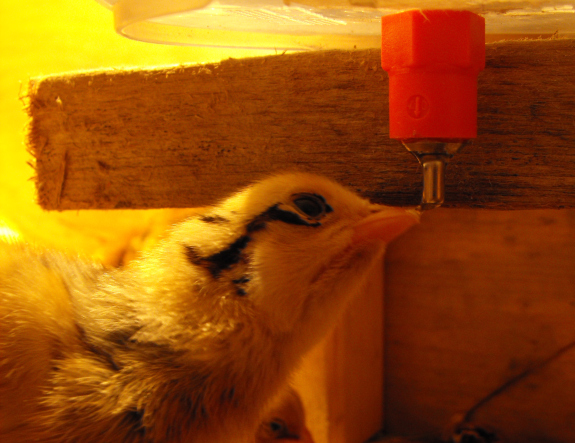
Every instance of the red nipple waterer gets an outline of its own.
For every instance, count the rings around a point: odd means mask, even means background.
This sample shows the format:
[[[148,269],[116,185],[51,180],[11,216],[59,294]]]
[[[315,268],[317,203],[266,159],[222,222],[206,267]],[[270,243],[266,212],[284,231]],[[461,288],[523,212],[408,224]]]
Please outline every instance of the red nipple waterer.
[[[444,199],[444,172],[446,163],[468,140],[477,137],[477,74],[485,67],[485,23],[482,17],[468,11],[444,10],[411,10],[402,13],[384,16],[382,20],[382,67],[389,73],[389,129],[391,138],[400,140],[419,160],[423,168],[423,191],[421,207],[427,209],[440,206]]]

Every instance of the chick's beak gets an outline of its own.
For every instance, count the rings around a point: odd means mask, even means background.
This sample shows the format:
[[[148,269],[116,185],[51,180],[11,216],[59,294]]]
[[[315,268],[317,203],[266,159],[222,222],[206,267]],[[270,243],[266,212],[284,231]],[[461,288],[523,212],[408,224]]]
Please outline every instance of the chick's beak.
[[[356,223],[351,241],[355,244],[376,240],[382,240],[387,244],[411,227],[419,222],[420,217],[418,212],[395,207],[382,207],[380,211],[373,213]]]

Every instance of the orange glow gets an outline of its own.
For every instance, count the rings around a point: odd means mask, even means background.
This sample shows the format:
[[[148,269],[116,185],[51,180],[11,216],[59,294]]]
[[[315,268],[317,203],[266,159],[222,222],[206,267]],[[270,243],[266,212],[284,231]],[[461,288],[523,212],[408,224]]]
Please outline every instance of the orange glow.
[[[10,228],[10,227],[0,220],[0,241],[13,241],[19,239],[20,235],[19,233]]]
[[[31,158],[24,147],[27,119],[22,98],[25,93],[28,80],[32,77],[70,71],[113,67],[166,65],[173,64],[214,62],[231,57],[237,58],[269,54],[271,51],[188,47],[149,44],[133,41],[116,35],[113,29],[112,13],[94,0],[29,0],[25,3],[0,0],[0,53],[3,67],[0,71],[0,228],[4,234],[19,231],[24,239],[52,247],[69,249],[107,261],[115,262],[118,249],[130,244],[128,238],[139,235],[154,217],[158,217],[158,211],[104,211],[44,212],[36,204],[32,169],[27,163]],[[11,226],[10,232],[4,231],[3,226]]]

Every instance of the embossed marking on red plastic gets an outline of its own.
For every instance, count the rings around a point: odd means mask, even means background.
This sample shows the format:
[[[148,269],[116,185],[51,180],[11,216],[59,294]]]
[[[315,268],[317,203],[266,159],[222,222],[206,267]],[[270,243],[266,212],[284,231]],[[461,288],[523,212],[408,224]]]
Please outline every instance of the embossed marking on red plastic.
[[[382,67],[389,75],[390,138],[404,140],[433,139],[463,140],[477,137],[477,75],[485,67],[485,22],[483,17],[468,11],[442,10],[412,10],[382,17]]]

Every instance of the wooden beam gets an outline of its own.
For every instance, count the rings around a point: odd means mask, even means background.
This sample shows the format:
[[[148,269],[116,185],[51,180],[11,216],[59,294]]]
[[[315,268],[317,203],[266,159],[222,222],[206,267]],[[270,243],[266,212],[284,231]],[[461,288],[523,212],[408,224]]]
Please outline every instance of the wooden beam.
[[[381,68],[378,50],[297,53],[252,59],[228,60],[218,64],[153,70],[89,72],[31,80],[28,109],[30,117],[29,147],[35,159],[39,204],[46,209],[190,207],[209,204],[255,179],[279,170],[296,169],[317,172],[333,177],[377,202],[398,205],[417,205],[421,190],[421,176],[418,163],[395,141],[388,139],[387,75]],[[487,67],[479,76],[479,137],[451,161],[446,174],[446,206],[507,209],[575,207],[575,39],[515,41],[487,44]]]

